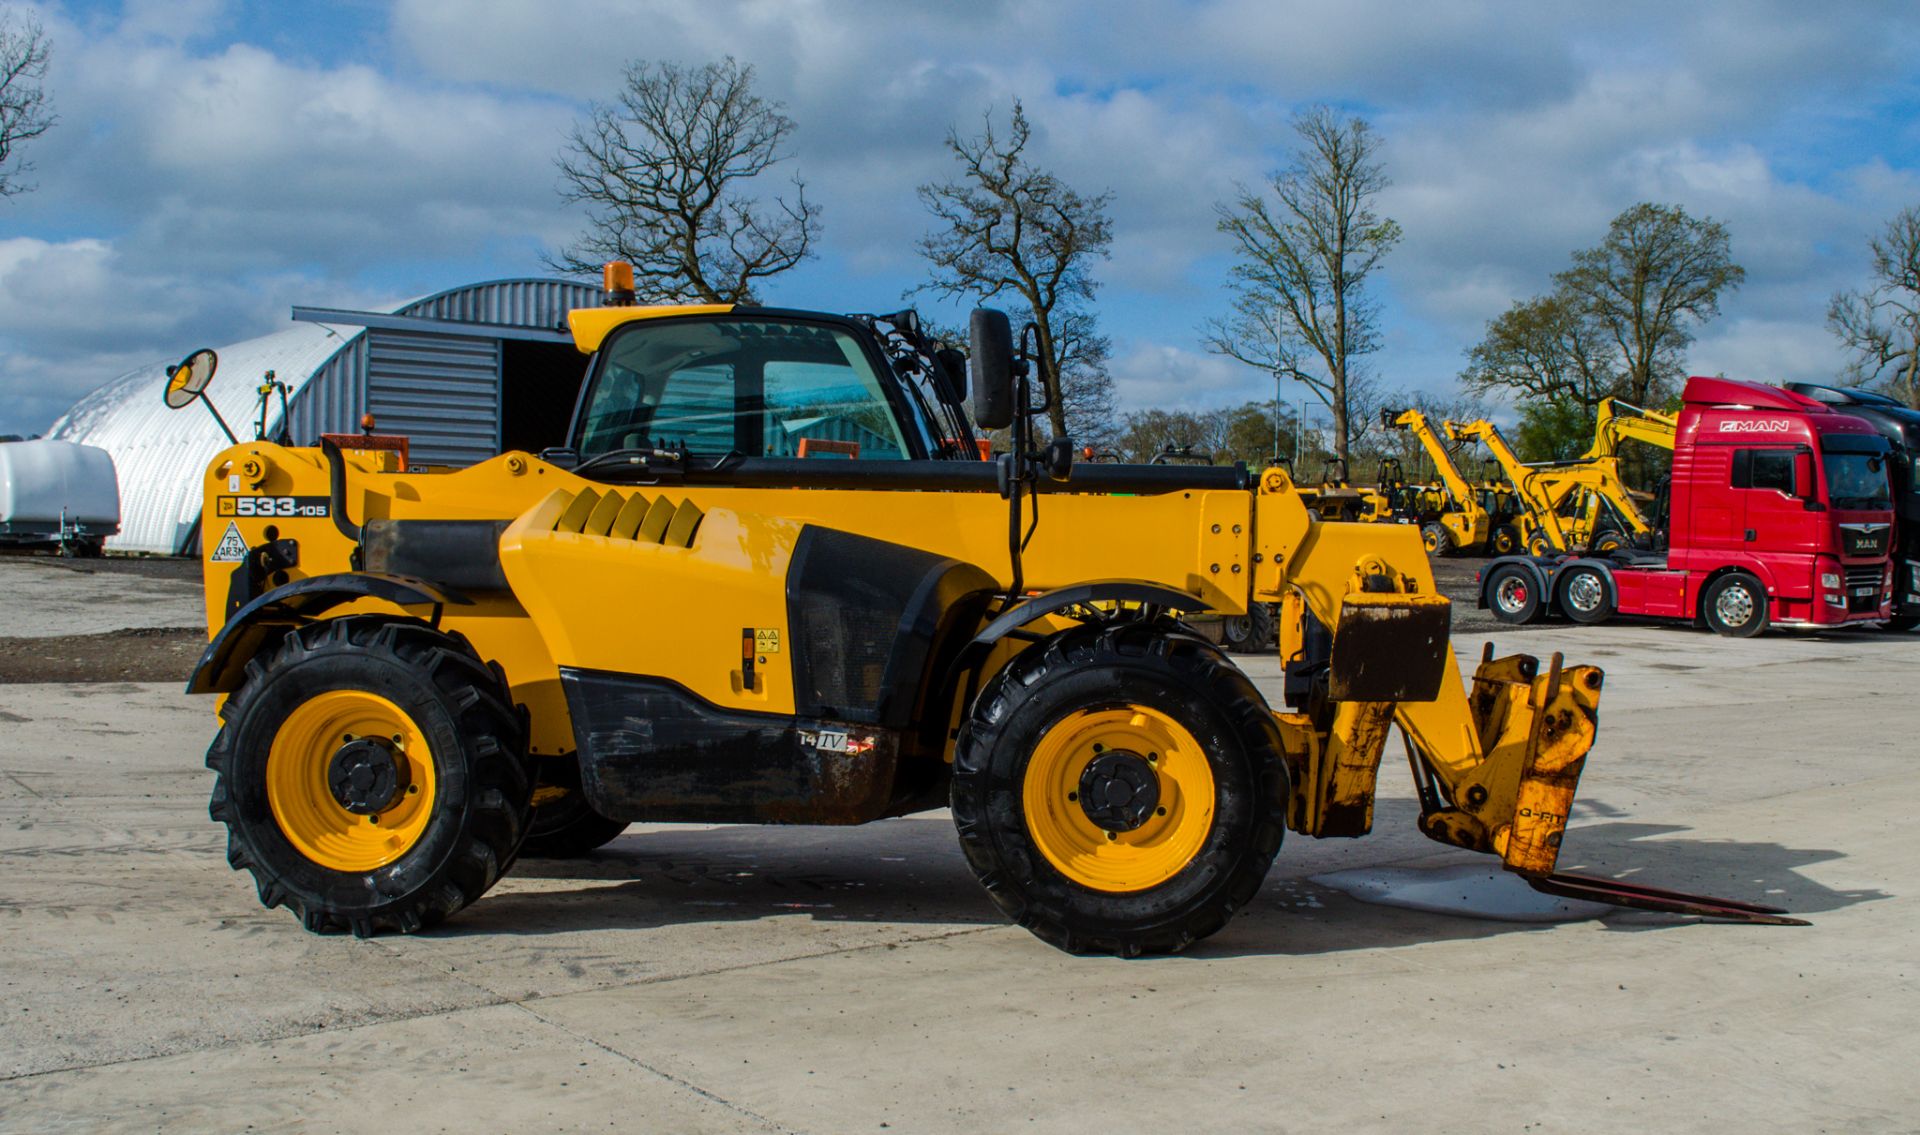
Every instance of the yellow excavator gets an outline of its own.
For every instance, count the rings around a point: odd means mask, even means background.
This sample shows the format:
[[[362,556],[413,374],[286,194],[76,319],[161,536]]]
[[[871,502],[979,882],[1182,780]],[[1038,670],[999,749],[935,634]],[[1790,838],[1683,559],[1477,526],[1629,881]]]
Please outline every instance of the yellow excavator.
[[[1457,552],[1474,553],[1490,548],[1497,554],[1506,554],[1518,549],[1517,534],[1509,530],[1495,531],[1479,490],[1459,471],[1451,451],[1422,410],[1411,408],[1381,411],[1382,426],[1412,433],[1429,455],[1445,495],[1437,507],[1420,516],[1423,547],[1432,555],[1446,556]]]
[[[1443,422],[1447,436],[1461,442],[1479,441],[1501,466],[1525,510],[1514,518],[1521,545],[1534,555],[1583,549],[1603,554],[1651,537],[1653,527],[1620,477],[1616,455],[1586,456],[1572,461],[1523,463],[1494,423],[1483,419],[1466,423]],[[1616,435],[1608,434],[1609,446]]]
[[[974,312],[969,354],[941,348],[910,312],[858,317],[743,306],[637,306],[626,266],[609,265],[606,306],[573,310],[568,322],[589,370],[564,448],[504,453],[462,469],[410,468],[367,439],[325,433],[308,445],[240,442],[212,457],[205,475],[207,645],[188,687],[218,700],[210,816],[227,829],[227,861],[313,932],[417,932],[475,902],[524,855],[584,854],[635,821],[847,825],[949,807],[967,864],[1006,916],[1064,951],[1125,955],[1178,951],[1218,930],[1253,901],[1285,834],[1353,838],[1373,827],[1376,775],[1391,731],[1401,734],[1419,794],[1419,830],[1438,841],[1488,854],[1544,892],[1706,917],[1782,922],[1779,910],[1554,872],[1581,770],[1597,727],[1600,669],[1487,652],[1463,685],[1449,637],[1449,610],[1415,534],[1401,526],[1320,521],[1284,470],[1076,463],[1069,439],[1036,440],[1047,402],[1005,315]],[[1195,613],[1244,614],[1256,602],[1280,605],[1281,707],[1182,620]],[[172,372],[168,404],[190,405],[213,377],[218,358],[199,350]],[[971,386],[972,421],[1009,438],[1004,452],[982,461],[962,409]]]

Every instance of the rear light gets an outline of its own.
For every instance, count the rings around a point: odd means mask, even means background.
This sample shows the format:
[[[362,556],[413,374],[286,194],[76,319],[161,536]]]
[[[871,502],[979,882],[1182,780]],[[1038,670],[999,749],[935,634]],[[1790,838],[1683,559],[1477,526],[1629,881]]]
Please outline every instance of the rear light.
[[[1841,577],[1838,573],[1828,572],[1822,572],[1820,576],[1820,584],[1823,588],[1836,589],[1841,587],[1842,583]]]

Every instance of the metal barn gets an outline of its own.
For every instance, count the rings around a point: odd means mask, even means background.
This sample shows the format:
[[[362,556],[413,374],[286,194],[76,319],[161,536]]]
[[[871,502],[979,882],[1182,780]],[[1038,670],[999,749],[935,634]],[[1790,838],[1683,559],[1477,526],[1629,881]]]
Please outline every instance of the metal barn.
[[[357,433],[362,414],[374,414],[380,432],[407,434],[415,463],[462,466],[509,449],[536,450],[562,441],[586,362],[566,332],[566,311],[601,303],[595,286],[565,281],[514,278],[454,288],[380,313],[296,306],[293,326],[267,336],[215,348],[221,362],[208,396],[242,441],[252,437],[257,421],[257,382],[268,369],[290,386],[287,422],[296,442],[308,443],[321,432]],[[199,344],[187,343],[176,353],[114,379],[82,399],[50,427],[48,436],[102,447],[114,457],[122,492],[122,528],[107,544],[109,550],[185,554],[197,544],[204,468],[228,441],[201,407],[170,412],[161,401],[169,366]],[[275,403],[266,422],[269,433],[278,431],[281,412]]]

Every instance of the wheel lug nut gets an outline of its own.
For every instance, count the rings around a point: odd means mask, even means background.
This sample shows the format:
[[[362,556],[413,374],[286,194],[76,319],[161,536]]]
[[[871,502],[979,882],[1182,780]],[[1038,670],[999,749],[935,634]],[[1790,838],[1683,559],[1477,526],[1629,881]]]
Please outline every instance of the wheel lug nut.
[[[1070,791],[1067,795],[1067,800],[1070,802],[1077,802],[1078,798],[1078,795],[1076,791]]]

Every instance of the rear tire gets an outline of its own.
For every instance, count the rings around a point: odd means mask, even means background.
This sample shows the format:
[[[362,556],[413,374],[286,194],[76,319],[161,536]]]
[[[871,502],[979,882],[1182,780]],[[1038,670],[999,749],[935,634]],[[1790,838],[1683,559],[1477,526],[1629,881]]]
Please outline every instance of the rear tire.
[[[1617,531],[1608,531],[1601,534],[1594,539],[1591,550],[1594,555],[1608,555],[1624,547],[1626,543]]]
[[[1615,604],[1604,573],[1599,568],[1585,565],[1576,565],[1562,570],[1558,583],[1560,609],[1572,622],[1589,625],[1603,622],[1615,614]]]
[[[461,639],[408,619],[352,615],[295,629],[248,666],[246,680],[222,707],[223,726],[208,752],[207,765],[217,774],[208,812],[228,829],[228,864],[251,873],[265,907],[287,906],[313,933],[349,930],[363,938],[382,931],[412,932],[434,925],[481,896],[510,868],[527,830],[532,780],[524,761],[524,729],[503,681]]]
[[[1724,636],[1745,638],[1757,635],[1765,630],[1769,621],[1768,597],[1759,580],[1748,573],[1735,571],[1715,579],[1703,591],[1701,599],[1702,618],[1713,631]]]
[[[969,865],[1001,911],[1045,941],[1070,953],[1128,955],[1177,952],[1222,928],[1256,894],[1281,843],[1290,785],[1268,705],[1244,675],[1211,645],[1186,633],[1131,623],[1066,630],[1024,651],[988,683],[972,710],[957,747],[952,784],[952,812]],[[1140,816],[1115,816],[1094,806],[1116,791],[1127,808],[1141,807]],[[1132,789],[1112,786],[1131,777]]]
[[[1502,556],[1512,554],[1520,548],[1520,537],[1518,532],[1512,525],[1501,525],[1495,527],[1489,538],[1489,547],[1493,554]]]
[[[1488,608],[1499,621],[1514,625],[1526,625],[1538,620],[1542,610],[1542,599],[1539,586],[1532,573],[1518,565],[1509,563],[1495,568],[1487,579],[1486,590]]]
[[[1246,616],[1227,616],[1222,619],[1222,645],[1230,652],[1240,654],[1264,653],[1273,644],[1276,620],[1273,606],[1265,603],[1251,603]]]

